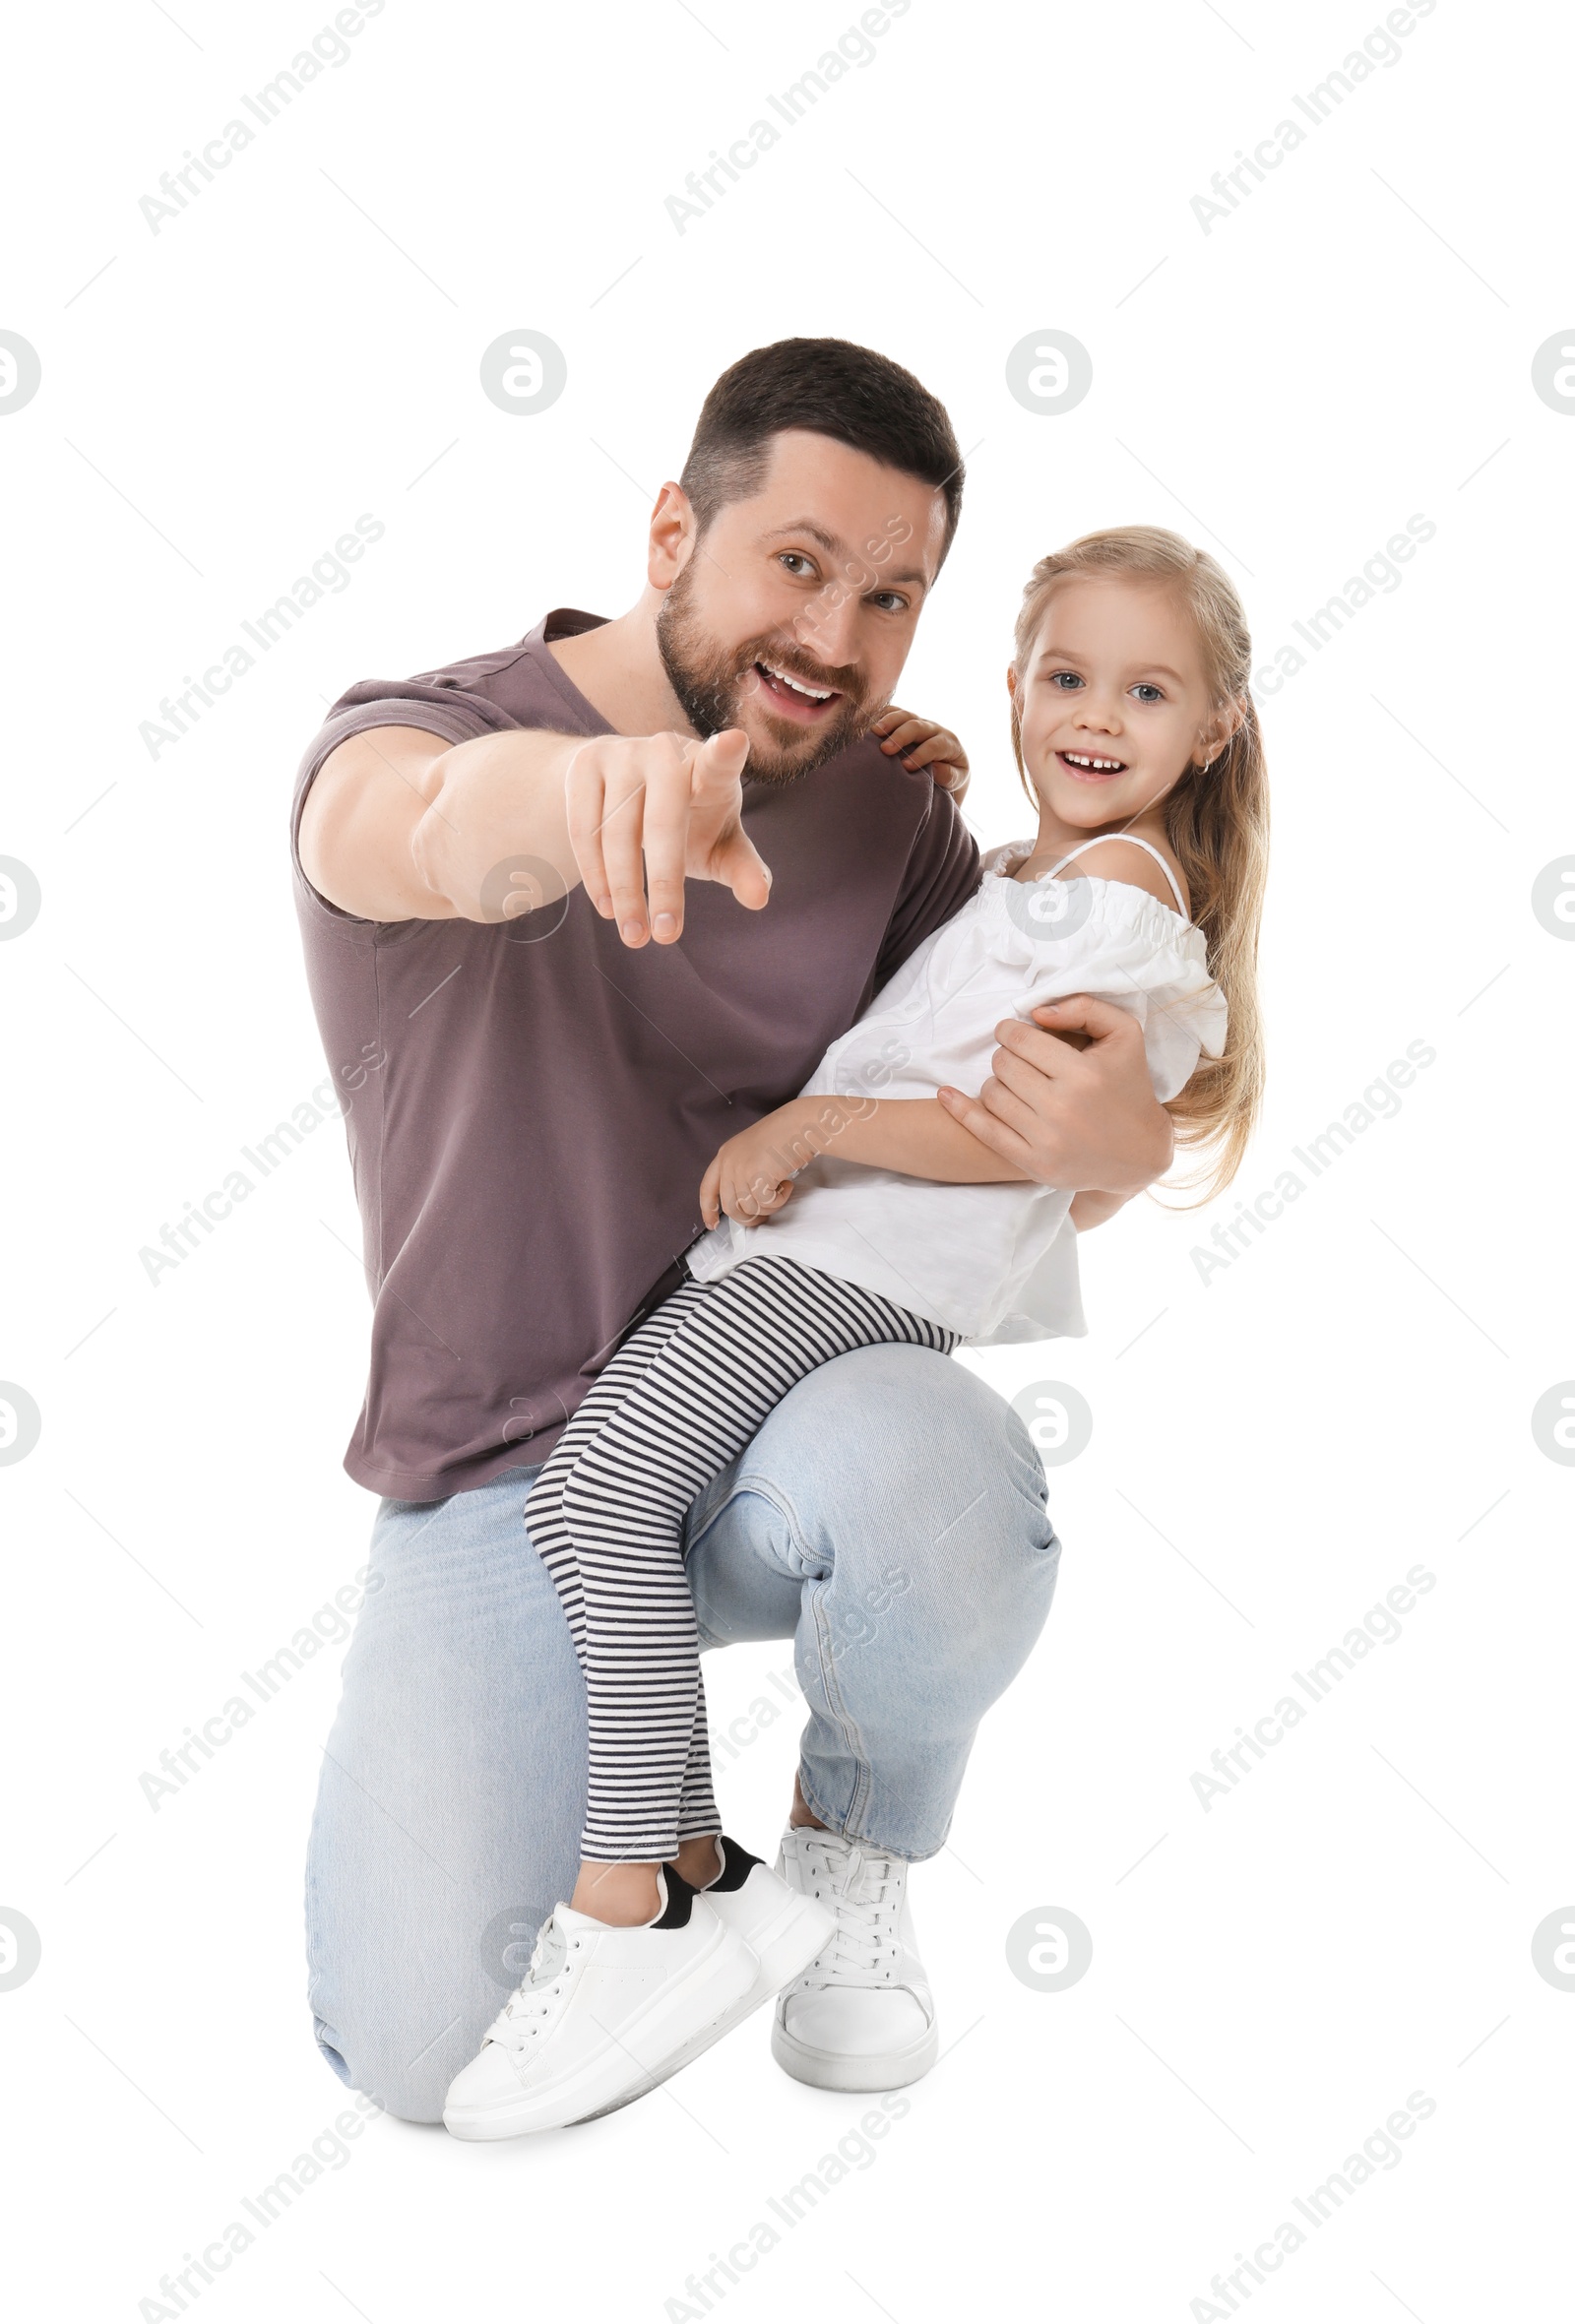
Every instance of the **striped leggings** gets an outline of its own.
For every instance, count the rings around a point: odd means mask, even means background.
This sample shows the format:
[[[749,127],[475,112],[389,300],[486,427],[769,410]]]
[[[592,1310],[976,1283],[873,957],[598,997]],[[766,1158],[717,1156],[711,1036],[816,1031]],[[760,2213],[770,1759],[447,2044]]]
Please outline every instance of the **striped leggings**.
[[[584,1860],[655,1862],[672,1858],[682,1841],[722,1830],[713,1794],[697,1626],[681,1552],[684,1518],[700,1490],[744,1449],[770,1412],[798,1380],[832,1358],[870,1346],[904,1342],[950,1354],[959,1336],[867,1290],[783,1257],[747,1259],[714,1285],[688,1282],[631,1333],[578,1409],[528,1498],[525,1521],[560,1598],[586,1679],[590,1752],[588,1810],[581,1851]]]

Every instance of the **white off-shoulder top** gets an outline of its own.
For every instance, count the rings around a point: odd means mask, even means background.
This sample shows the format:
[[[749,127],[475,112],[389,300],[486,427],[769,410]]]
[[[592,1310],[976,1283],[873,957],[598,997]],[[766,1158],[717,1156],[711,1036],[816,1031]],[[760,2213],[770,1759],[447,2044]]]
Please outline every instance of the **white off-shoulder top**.
[[[1139,1019],[1156,1095],[1166,1101],[1185,1086],[1202,1052],[1220,1055],[1226,1035],[1226,1002],[1209,974],[1204,935],[1185,917],[1179,888],[1159,850],[1125,834],[1160,861],[1177,898],[1174,911],[1136,886],[1103,878],[1059,876],[1082,846],[1034,883],[1011,877],[1033,848],[1022,841],[989,852],[976,896],[913,954],[849,1033],[831,1045],[803,1094],[848,1098],[931,1099],[943,1083],[975,1095],[988,1076],[1000,1020],[1081,992],[1102,997]],[[686,1264],[697,1281],[712,1282],[750,1256],[776,1253],[864,1287],[980,1346],[1085,1334],[1070,1208],[1075,1192],[1033,1183],[948,1185],[837,1159],[834,1145],[799,1173],[790,1201],[775,1219],[750,1227],[725,1218],[689,1250]]]

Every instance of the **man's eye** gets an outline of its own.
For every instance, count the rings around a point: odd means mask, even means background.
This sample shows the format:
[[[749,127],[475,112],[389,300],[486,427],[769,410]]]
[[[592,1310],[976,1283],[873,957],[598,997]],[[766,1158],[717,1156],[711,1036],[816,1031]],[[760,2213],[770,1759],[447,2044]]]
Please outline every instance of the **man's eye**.
[[[796,577],[813,574],[814,569],[811,560],[798,552],[783,552],[780,561]]]
[[[881,609],[896,612],[907,611],[908,601],[899,592],[880,592],[870,600]]]

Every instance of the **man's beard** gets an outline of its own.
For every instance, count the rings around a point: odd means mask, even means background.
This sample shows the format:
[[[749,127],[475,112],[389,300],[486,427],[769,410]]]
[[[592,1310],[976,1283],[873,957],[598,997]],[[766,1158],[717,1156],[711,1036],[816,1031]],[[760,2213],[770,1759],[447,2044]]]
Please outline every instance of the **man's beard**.
[[[875,713],[856,668],[829,668],[814,661],[793,639],[768,633],[726,649],[706,629],[693,605],[692,567],[686,567],[669,590],[657,621],[658,646],[668,681],[690,723],[703,738],[739,724],[738,711],[746,697],[753,692],[767,722],[770,740],[751,739],[745,780],[787,785],[828,763],[867,730]],[[757,658],[811,686],[839,692],[845,700],[823,728],[802,729],[775,714],[759,689]]]

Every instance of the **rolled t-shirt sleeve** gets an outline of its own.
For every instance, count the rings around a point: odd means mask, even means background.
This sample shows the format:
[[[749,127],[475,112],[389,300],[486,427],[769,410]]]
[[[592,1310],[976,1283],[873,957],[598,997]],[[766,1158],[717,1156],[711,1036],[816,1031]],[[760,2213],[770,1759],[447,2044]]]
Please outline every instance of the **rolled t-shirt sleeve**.
[[[519,722],[488,698],[448,685],[412,680],[373,680],[352,685],[333,706],[299,764],[293,790],[290,821],[291,856],[298,884],[315,897],[301,869],[298,848],[299,826],[307,794],[324,762],[339,745],[354,735],[380,727],[405,726],[427,730],[451,746],[486,733],[514,729]]]

